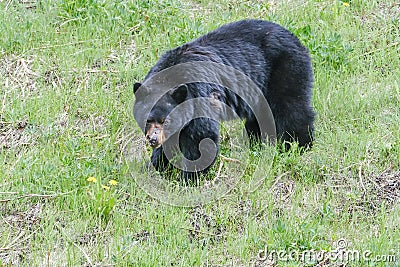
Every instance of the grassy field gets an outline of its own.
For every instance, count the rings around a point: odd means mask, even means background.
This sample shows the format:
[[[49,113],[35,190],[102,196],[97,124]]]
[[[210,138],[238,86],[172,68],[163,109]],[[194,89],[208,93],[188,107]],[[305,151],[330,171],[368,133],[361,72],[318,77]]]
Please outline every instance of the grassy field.
[[[37,1],[0,0],[0,266],[400,266],[400,3],[392,0],[308,1],[149,0],[145,1],[73,0]],[[271,171],[255,192],[237,189],[218,201],[190,208],[176,207],[164,204],[146,194],[136,183],[124,158],[129,147],[128,154],[142,157],[143,135],[133,117],[133,82],[141,80],[162,52],[191,40],[225,23],[245,18],[260,18],[278,23],[293,31],[310,50],[315,74],[314,105],[317,112],[315,145],[311,151],[301,154],[295,149],[275,155]],[[313,252],[331,251],[331,256],[322,259],[300,256],[317,255]],[[283,252],[273,261],[264,256],[272,251]]]

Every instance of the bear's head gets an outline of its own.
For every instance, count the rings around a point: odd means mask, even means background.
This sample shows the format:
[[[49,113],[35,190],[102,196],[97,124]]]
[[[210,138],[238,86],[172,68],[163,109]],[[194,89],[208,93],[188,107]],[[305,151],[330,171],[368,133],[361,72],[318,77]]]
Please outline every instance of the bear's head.
[[[147,140],[148,144],[154,148],[158,148],[171,136],[179,131],[192,120],[197,118],[204,117],[219,121],[223,108],[222,91],[217,89],[214,85],[203,83],[198,83],[182,84],[172,89],[154,88],[149,88],[139,83],[135,83],[134,87],[135,99],[134,114],[137,122],[144,132]]]
[[[185,101],[189,97],[189,93],[187,85],[181,85],[176,88],[169,90],[162,94],[156,94],[149,88],[143,88],[142,83],[134,83],[135,102],[135,106],[134,110],[135,118],[144,132],[148,143],[151,147],[156,148],[160,147],[166,139],[165,127],[171,120],[168,116],[174,108]],[[139,88],[141,89],[139,93]]]

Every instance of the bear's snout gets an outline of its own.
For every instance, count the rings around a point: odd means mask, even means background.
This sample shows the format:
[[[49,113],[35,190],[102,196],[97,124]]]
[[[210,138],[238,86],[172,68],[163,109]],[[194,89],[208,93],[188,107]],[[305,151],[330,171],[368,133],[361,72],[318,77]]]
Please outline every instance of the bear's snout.
[[[162,145],[163,142],[165,138],[164,139],[164,134],[163,130],[162,125],[155,123],[151,123],[153,124],[150,124],[146,133],[146,138],[148,142],[149,145],[154,148],[157,148]]]
[[[150,146],[154,147],[158,146],[158,139],[156,135],[154,135],[148,138],[150,139],[148,140],[150,145]]]

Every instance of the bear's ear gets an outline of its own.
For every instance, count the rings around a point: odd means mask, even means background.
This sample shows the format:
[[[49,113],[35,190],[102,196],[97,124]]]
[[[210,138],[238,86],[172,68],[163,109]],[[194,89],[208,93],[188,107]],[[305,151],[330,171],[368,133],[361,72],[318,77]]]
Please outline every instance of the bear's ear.
[[[188,89],[187,85],[183,84],[181,85],[179,85],[177,89],[172,90],[171,95],[172,98],[179,104],[185,101],[187,97],[188,93]]]
[[[134,85],[134,95],[138,89],[139,89],[142,84],[138,82],[137,81]]]

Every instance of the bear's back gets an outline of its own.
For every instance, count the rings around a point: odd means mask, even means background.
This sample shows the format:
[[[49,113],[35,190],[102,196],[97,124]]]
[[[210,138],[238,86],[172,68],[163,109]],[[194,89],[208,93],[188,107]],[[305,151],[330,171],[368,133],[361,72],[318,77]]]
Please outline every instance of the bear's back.
[[[228,41],[245,43],[258,44],[264,42],[267,35],[286,34],[292,35],[291,33],[279,25],[272,22],[260,20],[250,19],[246,19],[248,20],[243,20],[226,24],[204,35],[193,41],[193,43],[199,43],[205,45],[213,45],[221,43],[225,45]]]
[[[301,45],[300,41],[291,32],[279,25],[269,21],[248,19],[226,24],[192,41],[175,48],[164,53],[156,64],[150,70],[145,79],[146,80],[156,73],[173,66],[183,63],[201,61],[210,61],[230,66],[240,71],[249,77],[261,88],[265,87],[268,82],[268,78],[275,62],[279,62],[282,56],[290,55],[295,56],[306,63],[309,59],[307,49]]]

